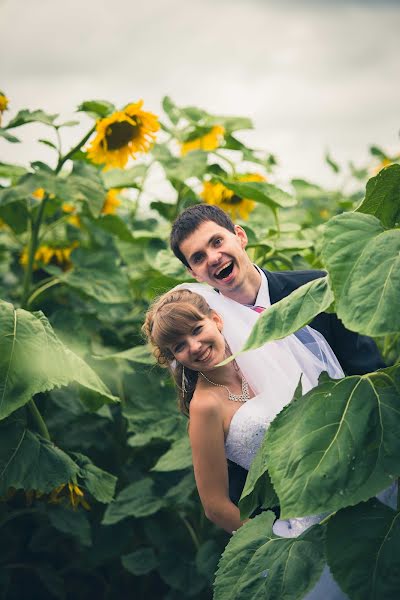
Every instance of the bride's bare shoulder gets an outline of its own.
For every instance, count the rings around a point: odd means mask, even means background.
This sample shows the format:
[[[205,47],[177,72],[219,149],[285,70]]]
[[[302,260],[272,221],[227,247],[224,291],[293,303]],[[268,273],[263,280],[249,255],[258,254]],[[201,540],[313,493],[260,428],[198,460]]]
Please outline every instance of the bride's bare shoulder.
[[[191,400],[189,410],[190,414],[190,418],[211,418],[222,417],[222,405],[220,395],[217,390],[201,388],[200,389],[196,389]]]

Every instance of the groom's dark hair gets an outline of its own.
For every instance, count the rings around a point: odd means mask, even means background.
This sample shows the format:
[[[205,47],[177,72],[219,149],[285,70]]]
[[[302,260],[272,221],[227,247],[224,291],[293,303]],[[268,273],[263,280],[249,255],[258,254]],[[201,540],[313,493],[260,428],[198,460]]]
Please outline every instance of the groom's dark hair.
[[[190,268],[189,264],[180,249],[181,243],[195,231],[203,222],[212,221],[235,234],[234,224],[228,215],[223,210],[216,206],[205,204],[198,204],[185,209],[176,219],[172,226],[170,238],[170,246],[175,255],[186,267]]]

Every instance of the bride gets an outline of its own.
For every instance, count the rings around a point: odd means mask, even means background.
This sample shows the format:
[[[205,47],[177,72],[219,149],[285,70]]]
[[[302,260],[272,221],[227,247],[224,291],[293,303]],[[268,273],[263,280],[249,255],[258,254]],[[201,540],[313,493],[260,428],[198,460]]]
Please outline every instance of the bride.
[[[259,349],[247,352],[221,367],[215,366],[242,348],[257,318],[257,314],[202,284],[183,284],[160,297],[148,310],[143,328],[159,363],[169,367],[177,385],[180,409],[189,419],[189,433],[196,484],[206,516],[218,526],[231,533],[242,526],[239,509],[229,498],[227,458],[248,470],[271,421],[293,397],[296,383],[301,379],[303,394],[317,385],[320,373],[325,369],[333,379],[342,377],[343,373],[337,360],[323,336],[309,327],[306,328],[308,342],[306,346],[294,335],[266,344]],[[326,567],[316,587],[306,596],[307,600],[337,600],[347,598],[341,591]],[[276,519],[273,529],[274,533],[282,537],[295,537],[323,518],[316,516],[285,520]]]

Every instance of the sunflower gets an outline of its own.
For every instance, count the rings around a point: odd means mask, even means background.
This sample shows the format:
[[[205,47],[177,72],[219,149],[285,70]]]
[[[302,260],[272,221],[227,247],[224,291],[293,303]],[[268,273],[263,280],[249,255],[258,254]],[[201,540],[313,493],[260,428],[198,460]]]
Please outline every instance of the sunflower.
[[[107,193],[101,212],[101,214],[107,215],[111,214],[115,214],[117,207],[121,205],[121,201],[118,197],[120,190],[116,189],[110,189]]]
[[[78,243],[75,242],[69,246],[63,247],[53,247],[46,245],[42,245],[38,247],[35,253],[34,260],[33,269],[36,270],[40,267],[40,263],[44,264],[48,264],[51,262],[61,267],[65,271],[71,268],[72,264],[70,258],[71,252],[77,247]],[[20,264],[25,267],[28,265],[28,252],[26,248],[22,252],[20,258]]]
[[[44,188],[38,188],[33,192],[32,193],[32,197],[39,201],[43,200],[44,196],[45,196],[45,192]]]
[[[201,196],[205,203],[218,206],[230,215],[234,221],[239,217],[246,221],[249,217],[249,215],[254,209],[256,204],[253,200],[239,197],[231,190],[225,187],[222,183],[206,181],[203,185],[203,189]],[[237,176],[237,180],[243,182],[250,181],[254,181],[258,182],[265,181],[265,177],[257,173],[250,173]]]
[[[0,91],[0,126],[1,124],[1,120],[2,114],[6,109],[7,111],[9,101],[8,99],[3,92]]]
[[[69,483],[67,484],[63,484],[53,490],[50,494],[49,499],[49,503],[54,504],[59,504],[64,502],[68,503],[69,502],[74,510],[76,510],[80,504],[87,510],[90,510],[90,506],[84,497],[84,493],[77,484]]]
[[[76,206],[73,204],[66,202],[64,202],[61,207],[62,211],[65,213],[70,214],[70,215],[67,220],[70,224],[78,228],[82,227],[81,226],[81,222],[79,217],[76,213]]]
[[[217,125],[211,128],[211,130],[202,136],[192,139],[191,139],[181,144],[181,155],[183,156],[192,151],[197,150],[211,151],[217,149],[221,144],[225,131],[224,127]]]
[[[142,110],[143,100],[136,103],[132,103],[126,106],[122,111],[118,111],[109,116],[98,121],[96,125],[97,134],[87,150],[88,157],[94,164],[104,164],[106,168],[124,168],[130,157],[135,158],[136,152],[148,152],[156,138],[155,133],[159,128],[158,118],[153,114]]]

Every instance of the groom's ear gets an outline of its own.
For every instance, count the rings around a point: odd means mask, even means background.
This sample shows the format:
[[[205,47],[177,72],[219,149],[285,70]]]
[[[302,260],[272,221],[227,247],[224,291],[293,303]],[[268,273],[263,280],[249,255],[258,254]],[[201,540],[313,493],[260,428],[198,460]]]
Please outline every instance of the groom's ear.
[[[245,249],[247,245],[248,241],[248,238],[246,233],[244,229],[239,225],[235,225],[235,233],[237,237],[238,237],[242,248]]]

